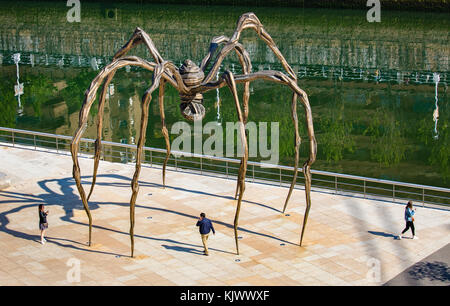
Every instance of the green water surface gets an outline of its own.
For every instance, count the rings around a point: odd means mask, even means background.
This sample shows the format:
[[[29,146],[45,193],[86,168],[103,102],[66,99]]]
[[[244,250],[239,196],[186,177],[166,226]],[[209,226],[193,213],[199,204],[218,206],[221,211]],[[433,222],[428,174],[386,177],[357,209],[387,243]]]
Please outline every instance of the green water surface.
[[[112,55],[130,38],[137,25],[149,33],[164,59],[171,60],[178,66],[187,58],[199,63],[206,54],[212,37],[233,34],[238,16],[248,11],[254,11],[298,75],[300,86],[309,94],[318,146],[318,157],[313,169],[445,187],[450,187],[450,153],[449,98],[447,93],[450,51],[448,14],[409,12],[383,12],[381,23],[367,23],[365,11],[287,8],[203,7],[187,6],[82,4],[80,23],[69,23],[66,18],[67,8],[64,1],[59,4],[42,2],[35,4],[17,1],[13,4],[0,3],[0,126],[72,135],[78,124],[78,115],[86,88],[102,67],[111,60]],[[151,82],[151,73],[140,69],[121,69],[114,78],[105,111],[104,140],[137,144],[140,120],[140,99]],[[257,80],[251,86],[249,122],[280,122],[280,164],[293,165],[293,127],[290,114],[291,92],[287,87]],[[205,93],[206,122],[216,121],[222,124],[238,121],[231,92],[226,88]],[[246,30],[240,39],[252,58],[253,70],[283,70],[276,57],[254,31]],[[165,148],[157,102],[151,105],[146,146]],[[172,124],[185,119],[180,115],[178,92],[168,85],[165,96],[166,121],[170,132]],[[18,101],[14,94],[16,67],[12,58],[13,53],[22,53],[19,68],[20,83],[24,83],[24,93],[21,97],[22,113],[18,113]],[[302,138],[301,160],[308,157],[308,141],[302,107],[299,106],[300,129]],[[224,61],[220,71],[228,69],[237,74],[242,72],[237,57],[233,53]],[[436,131],[433,116],[435,105],[435,88],[433,73],[440,73],[438,88],[439,118]],[[84,137],[95,138],[97,107],[95,103]],[[141,44],[129,53],[151,60],[151,56]]]

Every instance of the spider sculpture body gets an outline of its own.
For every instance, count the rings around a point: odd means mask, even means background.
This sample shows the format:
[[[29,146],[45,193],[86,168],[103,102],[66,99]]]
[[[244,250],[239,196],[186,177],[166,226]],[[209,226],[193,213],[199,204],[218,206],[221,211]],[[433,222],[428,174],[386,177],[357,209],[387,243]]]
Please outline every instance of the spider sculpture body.
[[[91,244],[92,228],[92,219],[88,203],[94,187],[100,158],[104,106],[107,89],[117,70],[125,66],[136,66],[153,71],[152,82],[142,98],[141,109],[140,135],[137,146],[135,172],[131,183],[132,193],[130,204],[130,222],[131,256],[134,257],[134,244],[135,204],[139,188],[138,183],[148,120],[149,105],[154,91],[159,87],[159,106],[162,125],[162,132],[165,138],[167,153],[163,166],[162,177],[165,186],[166,165],[170,155],[170,142],[165,122],[164,101],[164,89],[167,83],[179,90],[181,114],[188,120],[198,120],[204,117],[203,93],[215,89],[228,86],[233,96],[238,117],[243,156],[241,160],[237,182],[235,197],[237,204],[234,222],[234,232],[237,255],[239,251],[237,230],[242,199],[244,194],[248,155],[248,147],[245,129],[249,111],[250,82],[257,80],[266,80],[288,86],[292,90],[291,113],[295,131],[294,137],[295,153],[294,175],[283,208],[284,213],[296,182],[299,159],[299,149],[301,141],[298,128],[297,107],[297,100],[300,100],[304,108],[309,141],[309,157],[303,165],[305,181],[306,206],[300,240],[301,246],[311,204],[311,177],[310,168],[316,158],[316,143],[313,126],[312,114],[307,95],[297,84],[297,77],[257,17],[254,13],[246,13],[239,17],[236,29],[231,38],[220,36],[213,38],[208,52],[199,66],[187,59],[180,68],[162,58],[148,34],[138,27],[131,38],[114,56],[112,62],[105,66],[94,79],[87,90],[79,116],[79,125],[71,143],[71,151],[73,162],[73,175],[85,210],[89,220],[89,245]],[[81,184],[81,177],[78,159],[79,143],[87,122],[90,109],[95,100],[100,85],[102,85],[99,101],[97,123],[97,138],[95,144],[94,167],[91,188],[87,196]],[[247,28],[255,30],[257,34],[268,46],[281,62],[285,72],[266,70],[253,73],[249,54],[239,42],[241,32]],[[232,51],[237,52],[243,74],[235,75],[227,70],[216,79],[217,73],[223,60]],[[130,49],[142,43],[147,47],[155,62],[151,62],[135,56],[125,56]],[[244,84],[242,107],[239,100],[236,83]],[[205,72],[213,57],[221,44],[223,44],[215,59],[209,72]]]

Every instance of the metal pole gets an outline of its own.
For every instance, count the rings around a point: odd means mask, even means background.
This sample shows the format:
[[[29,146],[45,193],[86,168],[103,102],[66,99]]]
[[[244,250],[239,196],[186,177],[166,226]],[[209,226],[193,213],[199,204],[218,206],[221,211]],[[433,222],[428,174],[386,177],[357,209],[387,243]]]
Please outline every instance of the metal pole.
[[[252,165],[253,167],[253,183],[255,179],[255,168],[254,170],[255,166],[256,165]]]
[[[337,176],[335,176],[335,191],[336,195],[338,190],[337,189]]]
[[[366,198],[366,182],[364,179],[364,198]]]
[[[395,185],[393,185],[393,202],[395,202]]]
[[[424,207],[424,188],[421,190],[423,191],[422,194],[422,198],[423,206],[421,207]]]
[[[34,136],[34,142],[35,150],[37,150],[36,143],[36,135],[32,135]]]
[[[201,175],[203,173],[202,168],[202,157],[200,157],[200,163],[201,171]]]
[[[15,145],[14,132],[12,132],[12,136],[13,148]]]
[[[280,177],[280,186],[282,186],[282,182],[281,173],[281,169],[279,169]]]
[[[228,179],[228,161],[226,161],[226,176]]]
[[[58,138],[56,138],[56,148],[58,154]]]

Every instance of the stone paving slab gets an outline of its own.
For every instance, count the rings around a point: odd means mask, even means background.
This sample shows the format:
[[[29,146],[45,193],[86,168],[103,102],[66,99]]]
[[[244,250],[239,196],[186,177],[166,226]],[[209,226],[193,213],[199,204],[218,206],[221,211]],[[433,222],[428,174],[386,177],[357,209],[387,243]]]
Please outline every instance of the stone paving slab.
[[[9,177],[4,173],[0,172],[0,190],[6,189],[7,188],[11,186],[11,181]]]
[[[161,187],[162,177],[160,168],[143,167],[140,179],[140,189],[136,204],[135,247],[136,258],[130,258],[129,215],[130,182],[134,172],[134,165],[101,161],[96,187],[89,203],[93,218],[93,246],[87,247],[88,231],[87,219],[72,177],[72,162],[70,156],[43,150],[37,151],[0,144],[0,171],[18,179],[12,181],[12,186],[0,192],[0,285],[252,285],[380,285],[450,242],[450,212],[445,210],[417,207],[416,228],[420,240],[396,240],[394,236],[404,227],[403,216],[404,204],[362,199],[321,192],[312,192],[312,207],[303,246],[298,246],[305,205],[303,190],[295,190],[287,209],[288,216],[281,213],[288,188],[252,183],[247,183],[241,211],[239,230],[241,256],[235,254],[233,224],[236,202],[233,198],[236,181],[169,170],[166,175],[166,188]],[[209,239],[210,257],[202,256],[202,243],[195,224],[200,212],[205,212],[214,223],[217,233]],[[43,203],[50,211],[47,244],[41,245],[39,241],[37,205]],[[80,158],[83,185],[88,191],[94,161],[90,158]],[[80,282],[70,282],[71,264],[74,260],[80,263]]]

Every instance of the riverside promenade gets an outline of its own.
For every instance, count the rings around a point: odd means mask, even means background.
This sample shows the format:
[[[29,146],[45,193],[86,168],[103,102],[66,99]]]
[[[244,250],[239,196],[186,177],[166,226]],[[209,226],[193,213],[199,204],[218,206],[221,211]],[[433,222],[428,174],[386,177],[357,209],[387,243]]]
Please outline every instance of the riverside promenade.
[[[93,218],[93,245],[88,248],[88,222],[72,176],[72,161],[70,156],[43,149],[33,150],[0,142],[0,171],[6,174],[11,181],[11,186],[0,191],[0,285],[268,285],[382,285],[409,267],[450,243],[450,210],[417,207],[415,225],[419,240],[394,238],[404,227],[404,204],[346,196],[316,190],[312,192],[312,205],[303,247],[298,246],[305,204],[303,191],[295,189],[285,215],[281,211],[288,188],[247,182],[241,213],[239,229],[241,255],[235,255],[233,224],[236,202],[233,198],[236,184],[235,180],[214,177],[185,172],[168,171],[166,175],[166,189],[162,188],[162,176],[160,167],[142,167],[140,179],[140,190],[136,203],[135,258],[130,258],[129,215],[130,182],[134,172],[134,165],[101,161],[96,187],[89,203]],[[201,211],[215,223],[216,235],[209,238],[210,257],[203,256],[201,239],[195,224]],[[38,204],[44,204],[50,212],[48,219],[47,244],[39,244],[38,216]],[[88,191],[92,176],[93,158],[80,158],[84,188]],[[74,262],[79,264],[80,282],[73,282],[72,271]]]

